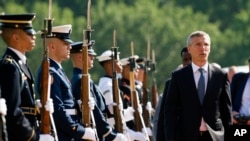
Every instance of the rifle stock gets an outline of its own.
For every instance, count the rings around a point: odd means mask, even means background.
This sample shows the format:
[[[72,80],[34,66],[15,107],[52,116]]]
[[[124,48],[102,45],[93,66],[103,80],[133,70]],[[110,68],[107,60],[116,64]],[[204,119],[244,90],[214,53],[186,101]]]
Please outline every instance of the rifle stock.
[[[130,81],[130,89],[131,93],[132,107],[133,107],[135,111],[134,113],[135,125],[135,129],[136,131],[140,131],[141,133],[142,129],[146,129],[145,123],[143,118],[139,110],[139,107],[140,105],[138,93],[136,91],[135,85],[135,81],[134,72],[136,67],[136,63],[134,55],[134,51],[133,42],[131,42],[131,56],[133,56],[129,58],[130,66],[130,71],[129,75]],[[145,131],[146,137],[147,137],[147,141],[149,141],[149,137],[147,131]]]
[[[50,36],[51,32],[52,20],[50,19],[45,19],[44,22],[44,28],[43,35],[44,33],[43,44],[44,47],[42,64],[41,77],[41,102],[43,106],[42,105],[41,112],[41,132],[44,134],[50,134],[51,132],[51,127],[50,114],[48,110],[47,112],[44,106],[50,97],[50,83],[51,77],[49,73],[49,69],[50,65],[48,54],[48,49],[46,46],[46,37],[49,36]],[[47,26],[48,24],[48,28]]]
[[[44,30],[42,31],[43,37],[43,55],[41,75],[41,102],[42,106],[41,111],[41,125],[40,130],[42,134],[52,134],[54,138],[55,141],[58,141],[57,133],[54,121],[52,114],[50,114],[50,112],[45,109],[46,102],[50,99],[50,92],[51,78],[52,80],[49,70],[50,65],[49,56],[49,51],[47,46],[46,45],[46,38],[52,36],[52,25],[53,19],[52,21],[51,14],[52,0],[49,0],[49,15],[48,19],[45,19],[44,22]]]
[[[155,110],[158,100],[158,91],[156,81],[154,77],[153,79],[152,86],[151,91],[152,89],[152,106]]]
[[[145,124],[145,126],[151,129],[152,129],[151,118],[151,111],[148,111],[146,107],[147,107],[148,97],[149,91],[148,93],[147,82],[147,74],[148,74],[146,70],[147,68],[148,70],[147,65],[145,65],[145,69],[143,81],[143,98],[142,96],[143,104],[143,117]],[[149,136],[150,141],[153,141],[153,137],[151,136]],[[148,60],[147,61],[148,63]]]
[[[135,82],[134,73],[136,65],[135,59],[134,57],[133,42],[131,42],[131,57],[129,58],[130,70],[129,75],[130,87],[132,106],[134,108],[135,112],[134,111],[135,126],[135,130],[137,131],[141,131],[143,126],[142,125],[142,119],[139,117],[141,116],[139,110],[139,99],[137,91],[136,93]]]
[[[116,47],[116,33],[114,30],[114,35],[113,36],[114,40],[113,38],[114,46],[112,48],[112,54],[113,52],[112,59],[112,69],[113,73],[112,80],[113,96],[113,100],[117,105],[113,107],[114,111],[115,127],[115,128],[118,132],[123,133],[123,128],[122,113],[120,108],[119,110],[119,104],[120,106],[121,102],[119,87],[118,82],[117,73],[115,69],[115,64],[118,59],[118,47]]]
[[[84,32],[83,30],[83,36],[82,55],[82,61],[83,65],[82,70],[81,89],[81,99],[82,103],[81,106],[82,120],[81,118],[82,124],[86,127],[91,127],[95,130],[96,138],[97,141],[99,140],[95,128],[95,121],[92,110],[89,106],[88,104],[90,97],[90,76],[88,72],[88,47],[90,43],[91,39],[91,33],[92,31],[90,23],[90,16],[91,0],[88,0],[87,17],[87,28]],[[86,34],[86,38],[85,36]],[[88,141],[90,141],[89,139]]]
[[[82,122],[86,128],[91,126],[91,116],[90,114],[91,110],[88,105],[88,103],[90,96],[90,83],[88,71],[88,43],[87,45],[88,40],[84,40],[83,44],[82,57],[83,64],[82,73],[82,78],[81,82],[82,86],[81,92],[82,108]]]
[[[150,111],[148,111],[146,107],[147,107],[148,99],[149,95],[147,94],[149,94],[148,85],[148,71],[150,68],[150,42],[148,39],[147,48],[147,57],[145,61],[144,59],[144,66],[143,83],[143,87],[142,85],[143,93],[142,98],[143,108],[142,106],[143,110],[143,115],[144,121],[147,127],[151,127],[150,121],[150,117],[151,115]]]
[[[42,67],[41,84],[41,101],[42,105],[45,105],[50,96],[50,92],[49,88],[50,86],[49,79],[50,81],[49,68],[50,64],[48,59],[44,58],[44,59],[42,63]],[[41,109],[41,132],[44,134],[50,134],[51,132],[50,114],[48,110],[47,112],[44,106]]]
[[[155,77],[154,76],[155,72],[156,74],[156,68],[155,53],[153,49],[152,51],[152,61],[151,65],[152,75],[153,80],[151,89],[152,95],[152,106],[155,110],[158,100],[158,91]]]
[[[135,130],[137,131],[141,131],[143,126],[142,127],[142,122],[140,118],[140,113],[138,109],[139,107],[139,100],[138,95],[135,88],[134,72],[133,68],[131,68],[130,73],[130,85],[131,91],[132,107],[134,108],[135,112],[134,111],[135,126]],[[130,63],[133,62],[134,62],[134,58],[130,58]]]

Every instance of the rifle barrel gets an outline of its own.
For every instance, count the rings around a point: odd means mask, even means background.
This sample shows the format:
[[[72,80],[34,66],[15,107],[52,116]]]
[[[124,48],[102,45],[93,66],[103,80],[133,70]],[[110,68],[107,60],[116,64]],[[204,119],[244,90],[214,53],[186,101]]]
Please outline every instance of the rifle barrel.
[[[116,32],[114,29],[113,36],[113,47],[111,48],[112,52],[112,73],[113,71],[112,78],[112,86],[113,96],[113,100],[117,105],[113,108],[114,110],[115,128],[118,132],[123,133],[123,128],[122,113],[120,108],[119,110],[119,106],[121,103],[120,93],[118,83],[117,73],[115,69],[115,65],[117,60],[118,60],[118,47],[116,45]]]

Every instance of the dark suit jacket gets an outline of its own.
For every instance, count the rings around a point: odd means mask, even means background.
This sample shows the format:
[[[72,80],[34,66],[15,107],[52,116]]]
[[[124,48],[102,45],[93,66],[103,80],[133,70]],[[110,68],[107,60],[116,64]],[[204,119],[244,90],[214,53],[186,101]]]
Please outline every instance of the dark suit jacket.
[[[232,101],[233,111],[235,111],[239,112],[241,105],[242,98],[244,89],[249,76],[249,73],[238,73],[234,75],[231,83],[231,91]]]
[[[169,79],[165,82],[165,86],[162,96],[160,97],[159,98],[157,105],[157,107],[155,111],[156,111],[158,111],[157,115],[156,112],[155,112],[154,119],[157,118],[158,118],[156,123],[155,124],[153,129],[157,130],[154,132],[156,132],[155,139],[157,141],[162,141],[160,140],[164,141],[166,139],[165,136],[166,136],[164,128],[164,118],[165,120],[164,115],[164,106],[166,102],[167,93],[169,85],[171,81],[171,79]]]
[[[37,126],[36,116],[29,114],[24,114],[23,107],[35,108],[35,96],[33,87],[34,83],[33,77],[29,69],[23,64],[18,56],[11,49],[7,49],[0,63],[0,82],[2,94],[2,98],[6,98],[7,112],[6,120],[7,124],[8,138],[9,141],[25,141],[31,138],[31,141],[39,140],[39,134]],[[35,134],[32,135],[33,129],[36,129]]]
[[[206,92],[202,106],[199,100],[193,74],[192,66],[191,64],[186,67],[173,73],[166,101],[164,110],[165,120],[166,140],[174,139],[175,141],[177,136],[179,136],[181,141],[197,141],[199,134],[199,129],[202,116],[204,120],[213,130],[218,131],[222,129],[223,126],[227,133],[229,129],[229,125],[232,124],[231,115],[231,101],[229,83],[228,79],[227,74],[220,69],[209,64],[208,71],[208,80]],[[177,124],[179,127],[178,129]]]

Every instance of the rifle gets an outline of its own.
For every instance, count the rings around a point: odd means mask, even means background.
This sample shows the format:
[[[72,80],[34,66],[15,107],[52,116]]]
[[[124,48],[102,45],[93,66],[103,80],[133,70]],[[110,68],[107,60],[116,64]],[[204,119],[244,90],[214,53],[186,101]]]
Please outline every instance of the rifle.
[[[154,78],[154,74],[158,71],[156,71],[156,67],[155,54],[154,50],[152,50],[152,61],[151,65],[152,75],[153,80],[151,89],[152,93],[152,106],[155,110],[158,100],[158,91],[155,76]]]
[[[115,128],[118,132],[123,133],[123,129],[122,112],[120,108],[119,110],[119,106],[121,103],[120,93],[118,83],[117,73],[115,69],[115,64],[118,59],[118,47],[116,45],[116,32],[114,29],[113,38],[113,47],[111,48],[112,50],[112,70],[113,74],[112,79],[113,96],[113,100],[117,105],[113,108],[114,110]]]
[[[0,133],[0,141],[4,141],[2,140],[7,141],[8,141],[8,136],[6,122],[5,115],[1,114],[0,117],[1,115],[0,125],[2,125],[2,127],[0,127],[1,128]],[[0,98],[1,96],[1,85],[0,87]]]
[[[41,102],[43,106],[41,108],[41,125],[40,129],[42,134],[50,134],[52,133],[51,124],[53,128],[53,135],[55,139],[55,141],[58,141],[56,130],[54,123],[54,121],[52,115],[48,112],[50,111],[46,111],[45,107],[46,103],[50,97],[50,93],[51,77],[49,71],[50,63],[48,53],[49,55],[49,51],[47,46],[46,45],[46,37],[52,36],[52,23],[51,12],[52,0],[49,0],[49,17],[44,19],[44,28],[42,31],[44,37],[43,40],[43,47],[44,45],[43,52],[42,68],[41,73]]]
[[[90,98],[90,76],[88,72],[88,47],[90,43],[91,39],[91,33],[93,30],[91,29],[90,20],[90,14],[91,0],[88,0],[87,17],[87,28],[84,32],[83,30],[83,37],[82,54],[82,58],[83,66],[82,71],[81,88],[81,97],[82,105],[81,103],[82,115],[82,124],[86,127],[91,127],[91,118],[92,120],[92,127],[95,128],[95,122],[92,110],[89,107],[88,102]],[[95,130],[97,141],[98,139],[97,133]],[[85,36],[86,34],[86,38]]]
[[[144,62],[144,67],[143,82],[143,87],[142,85],[143,92],[142,101],[143,105],[142,109],[143,107],[143,116],[146,126],[149,127],[151,126],[149,121],[150,115],[149,111],[146,108],[148,100],[148,95],[147,80],[148,70],[150,69],[149,64],[150,63],[149,60],[149,55],[150,43],[148,40],[147,53],[147,57],[145,61]]]
[[[137,131],[141,131],[143,127],[145,130],[146,128],[145,123],[141,114],[138,109],[140,105],[139,100],[138,93],[136,91],[135,86],[135,82],[134,73],[136,66],[135,58],[134,55],[133,42],[131,42],[131,56],[133,56],[129,58],[130,66],[130,75],[129,73],[130,81],[131,96],[132,104],[133,109],[134,107],[135,113],[134,111],[135,126],[135,130]],[[149,141],[149,137],[147,133],[147,131],[145,131],[146,135],[148,139],[148,141]]]

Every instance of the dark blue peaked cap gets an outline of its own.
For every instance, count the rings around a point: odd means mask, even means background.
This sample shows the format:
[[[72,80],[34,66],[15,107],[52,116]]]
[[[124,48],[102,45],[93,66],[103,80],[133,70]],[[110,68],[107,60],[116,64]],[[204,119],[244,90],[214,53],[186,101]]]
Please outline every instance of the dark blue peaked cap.
[[[36,33],[32,26],[32,22],[35,18],[35,13],[30,13],[26,14],[6,14],[0,15],[0,25],[2,29],[5,28],[13,28],[22,29],[27,32],[31,34],[36,34]]]
[[[81,41],[77,41],[79,42],[75,42],[71,44],[71,48],[72,47],[70,51],[70,53],[78,53],[82,52],[82,50],[83,42]],[[95,43],[95,41],[93,40],[91,40],[88,46],[88,54],[93,55],[97,55],[93,48],[93,46]]]

